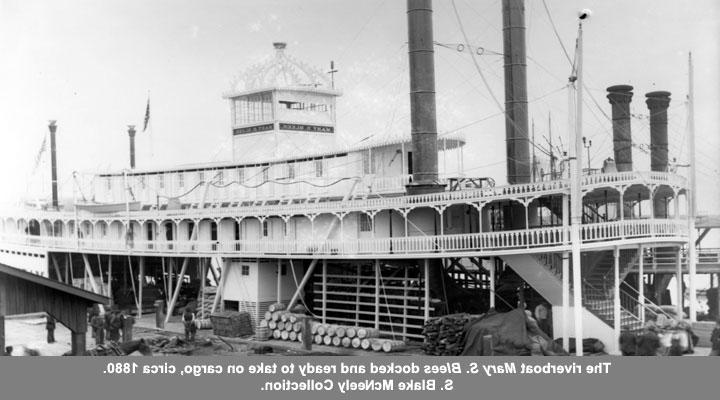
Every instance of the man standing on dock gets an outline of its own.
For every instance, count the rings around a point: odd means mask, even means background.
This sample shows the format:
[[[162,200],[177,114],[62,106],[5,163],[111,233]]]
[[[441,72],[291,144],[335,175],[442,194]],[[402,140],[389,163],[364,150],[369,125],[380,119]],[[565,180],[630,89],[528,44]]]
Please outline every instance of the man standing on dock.
[[[47,342],[48,343],[53,343],[55,342],[54,331],[55,333],[56,323],[55,318],[48,314],[46,317]]]

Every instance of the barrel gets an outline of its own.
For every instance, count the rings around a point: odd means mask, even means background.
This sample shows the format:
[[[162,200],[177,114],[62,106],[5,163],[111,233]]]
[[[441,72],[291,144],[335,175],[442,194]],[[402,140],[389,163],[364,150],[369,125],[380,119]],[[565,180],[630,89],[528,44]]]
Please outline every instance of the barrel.
[[[333,346],[340,346],[341,344],[341,338],[337,336],[333,336],[335,337],[332,337],[332,342]]]
[[[370,339],[361,339],[360,346],[363,350],[368,350],[371,346]]]
[[[354,338],[356,336],[357,332],[357,328],[355,327],[347,327],[345,332],[346,336],[350,338]]]
[[[346,334],[346,327],[342,326],[338,326],[335,332],[335,335],[340,338],[343,338]]]
[[[373,351],[377,352],[382,351],[385,340],[381,339],[370,339],[370,344]]]
[[[311,323],[311,333],[314,335],[318,333],[318,328],[321,324],[319,322],[313,321]]]
[[[267,327],[268,325],[268,321],[263,319],[263,320],[260,321],[258,326],[261,327]]]
[[[294,331],[290,331],[288,336],[290,341],[296,341],[297,339],[297,332]]]
[[[361,339],[355,337],[351,339],[351,346],[356,349],[361,347]]]
[[[268,309],[270,312],[281,311],[285,310],[286,306],[282,303],[274,303],[269,306]]]
[[[281,331],[285,329],[285,322],[281,321],[277,321],[277,329],[281,330]]]
[[[404,350],[406,346],[405,343],[406,342],[394,340],[387,340],[382,343],[382,351],[386,353],[387,353]]]
[[[326,335],[331,336],[329,337],[335,336],[338,325],[328,325],[326,332]]]
[[[341,346],[347,348],[351,346],[352,339],[346,336],[341,339]]]
[[[302,333],[298,333],[297,336],[297,341],[301,343],[303,343],[303,335]]]
[[[289,321],[288,320],[285,324],[285,330],[289,332],[293,331],[294,327],[294,324]]]
[[[270,311],[266,311],[264,320],[271,320],[272,318],[272,312]]]
[[[271,321],[268,321],[268,327],[271,329],[277,329],[277,322],[273,320],[269,320]]]
[[[199,330],[200,329],[211,329],[213,328],[212,323],[210,319],[198,319],[196,324]]]
[[[332,343],[332,337],[327,335],[323,337],[323,343],[326,345],[331,345]]]
[[[305,314],[307,310],[302,304],[297,304],[290,310],[289,311],[293,313],[301,314]]]
[[[281,331],[281,336],[282,340],[288,340],[289,336],[289,332],[285,330],[286,331]]]
[[[279,311],[275,311],[274,313],[273,311],[271,318],[273,321],[277,321],[280,320],[281,312]]]
[[[276,339],[280,339],[281,337],[281,331],[277,329],[273,330],[273,338]]]
[[[270,331],[268,327],[266,326],[262,326],[257,328],[255,332],[255,336],[256,340],[263,341],[265,341],[269,339],[270,335]]]
[[[326,324],[320,324],[317,328],[316,333],[322,336],[323,336],[327,333],[327,329],[328,325]]]
[[[362,327],[357,329],[357,337],[362,338],[360,339],[369,338],[375,338],[379,336],[379,332],[377,329],[371,328]]]
[[[296,323],[292,324],[292,328],[294,332],[301,332],[302,330],[302,326],[303,326],[302,322],[294,322]]]
[[[323,337],[324,336],[318,334],[314,335],[314,342],[319,345],[319,344],[323,344]]]
[[[285,312],[284,312],[280,314],[280,320],[284,322],[287,322],[289,319],[290,314]]]

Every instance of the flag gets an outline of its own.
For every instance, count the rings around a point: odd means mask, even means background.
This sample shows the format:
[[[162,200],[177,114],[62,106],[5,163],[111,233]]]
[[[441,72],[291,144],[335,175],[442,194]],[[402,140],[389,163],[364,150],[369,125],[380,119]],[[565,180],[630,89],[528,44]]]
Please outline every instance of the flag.
[[[46,150],[47,146],[47,132],[44,137],[40,148],[36,156],[35,163],[33,170],[33,172],[37,169],[41,161],[42,155]]]
[[[149,121],[150,117],[150,101],[148,97],[144,120],[143,131],[144,132],[145,132],[148,126]]]

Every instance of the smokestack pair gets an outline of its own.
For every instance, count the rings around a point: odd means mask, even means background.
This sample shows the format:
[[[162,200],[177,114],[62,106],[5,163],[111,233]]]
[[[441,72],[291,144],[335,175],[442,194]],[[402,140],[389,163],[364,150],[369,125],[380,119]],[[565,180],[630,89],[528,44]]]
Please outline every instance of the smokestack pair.
[[[614,154],[616,166],[619,172],[632,171],[632,145],[630,104],[633,94],[633,87],[629,85],[615,85],[607,88],[608,93],[607,97],[612,105],[612,119]],[[669,106],[671,93],[666,91],[654,91],[646,94],[646,103],[650,112],[650,134],[651,170],[665,173],[668,169],[668,145],[667,122],[667,110]]]

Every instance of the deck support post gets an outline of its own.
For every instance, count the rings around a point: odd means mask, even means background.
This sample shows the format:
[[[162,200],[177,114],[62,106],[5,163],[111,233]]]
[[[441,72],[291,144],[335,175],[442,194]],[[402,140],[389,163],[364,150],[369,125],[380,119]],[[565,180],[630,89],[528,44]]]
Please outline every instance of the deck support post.
[[[326,322],[327,312],[326,307],[327,309],[327,260],[324,258],[322,266],[322,313],[321,320],[324,325]]]
[[[140,318],[142,317],[143,297],[143,284],[145,280],[145,257],[140,256],[139,263],[139,267],[138,290],[138,304],[137,317]]]
[[[569,310],[570,306],[569,301],[570,296],[569,279],[570,272],[569,271],[569,252],[566,251],[562,253],[562,329],[562,345],[564,350],[569,351],[570,324],[569,323]]]
[[[223,265],[220,271],[220,276],[219,281],[217,284],[216,294],[213,303],[211,310],[211,314],[215,313],[221,297],[222,297],[224,290],[225,282],[225,278],[228,274],[229,266],[230,268],[230,264],[228,261],[227,265]],[[218,266],[222,265],[222,260],[216,258],[216,262]]]
[[[429,320],[430,314],[429,310],[430,304],[430,283],[429,281],[430,277],[430,266],[429,259],[424,259],[424,319],[425,323]]]
[[[112,270],[112,260],[113,256],[109,254],[108,259],[108,276],[107,291],[109,300],[109,304],[111,307],[115,304],[114,303],[112,288],[112,277],[113,279]]]
[[[205,293],[208,264],[207,259],[203,259],[201,266],[201,277],[200,300],[200,319],[205,319]]]
[[[490,278],[489,287],[490,291],[489,296],[489,301],[490,309],[495,309],[496,305],[495,300],[495,293],[496,285],[495,287],[496,279],[496,271],[495,264],[493,261],[489,271],[489,280]],[[482,262],[482,260],[479,261]]]
[[[281,278],[282,270],[282,266],[281,261],[279,258],[277,261],[277,274],[276,301],[277,303],[281,303],[282,283],[282,276]]]
[[[172,314],[174,310],[175,304],[179,296],[180,291],[185,273],[187,269],[189,258],[186,257],[183,262],[180,273],[177,280],[177,284],[167,310],[167,314],[165,318],[164,324],[167,325]]]
[[[640,319],[643,326],[645,322],[645,310],[644,306],[645,302],[645,296],[644,291],[645,287],[644,280],[644,259],[643,252],[644,254],[644,249],[642,245],[640,245],[638,251],[639,252],[638,259],[638,302],[640,307],[639,312]]]
[[[614,331],[614,339],[615,343],[619,343],[621,328],[621,319],[620,296],[620,276],[619,272],[620,266],[620,251],[618,247],[613,248],[614,266],[614,284],[613,286],[614,290],[613,309]]]
[[[375,329],[379,329],[380,300],[380,263],[378,259],[374,260],[375,284],[375,293],[374,302],[375,308],[374,325]]]
[[[682,247],[678,245],[676,252],[676,289],[677,295],[676,314],[678,318],[682,319],[683,311],[683,285],[682,262]]]
[[[86,332],[76,332],[72,331],[71,334],[71,354],[74,356],[83,356],[86,349]]]
[[[1,314],[0,315],[0,356],[4,356],[5,354],[5,316]]]

